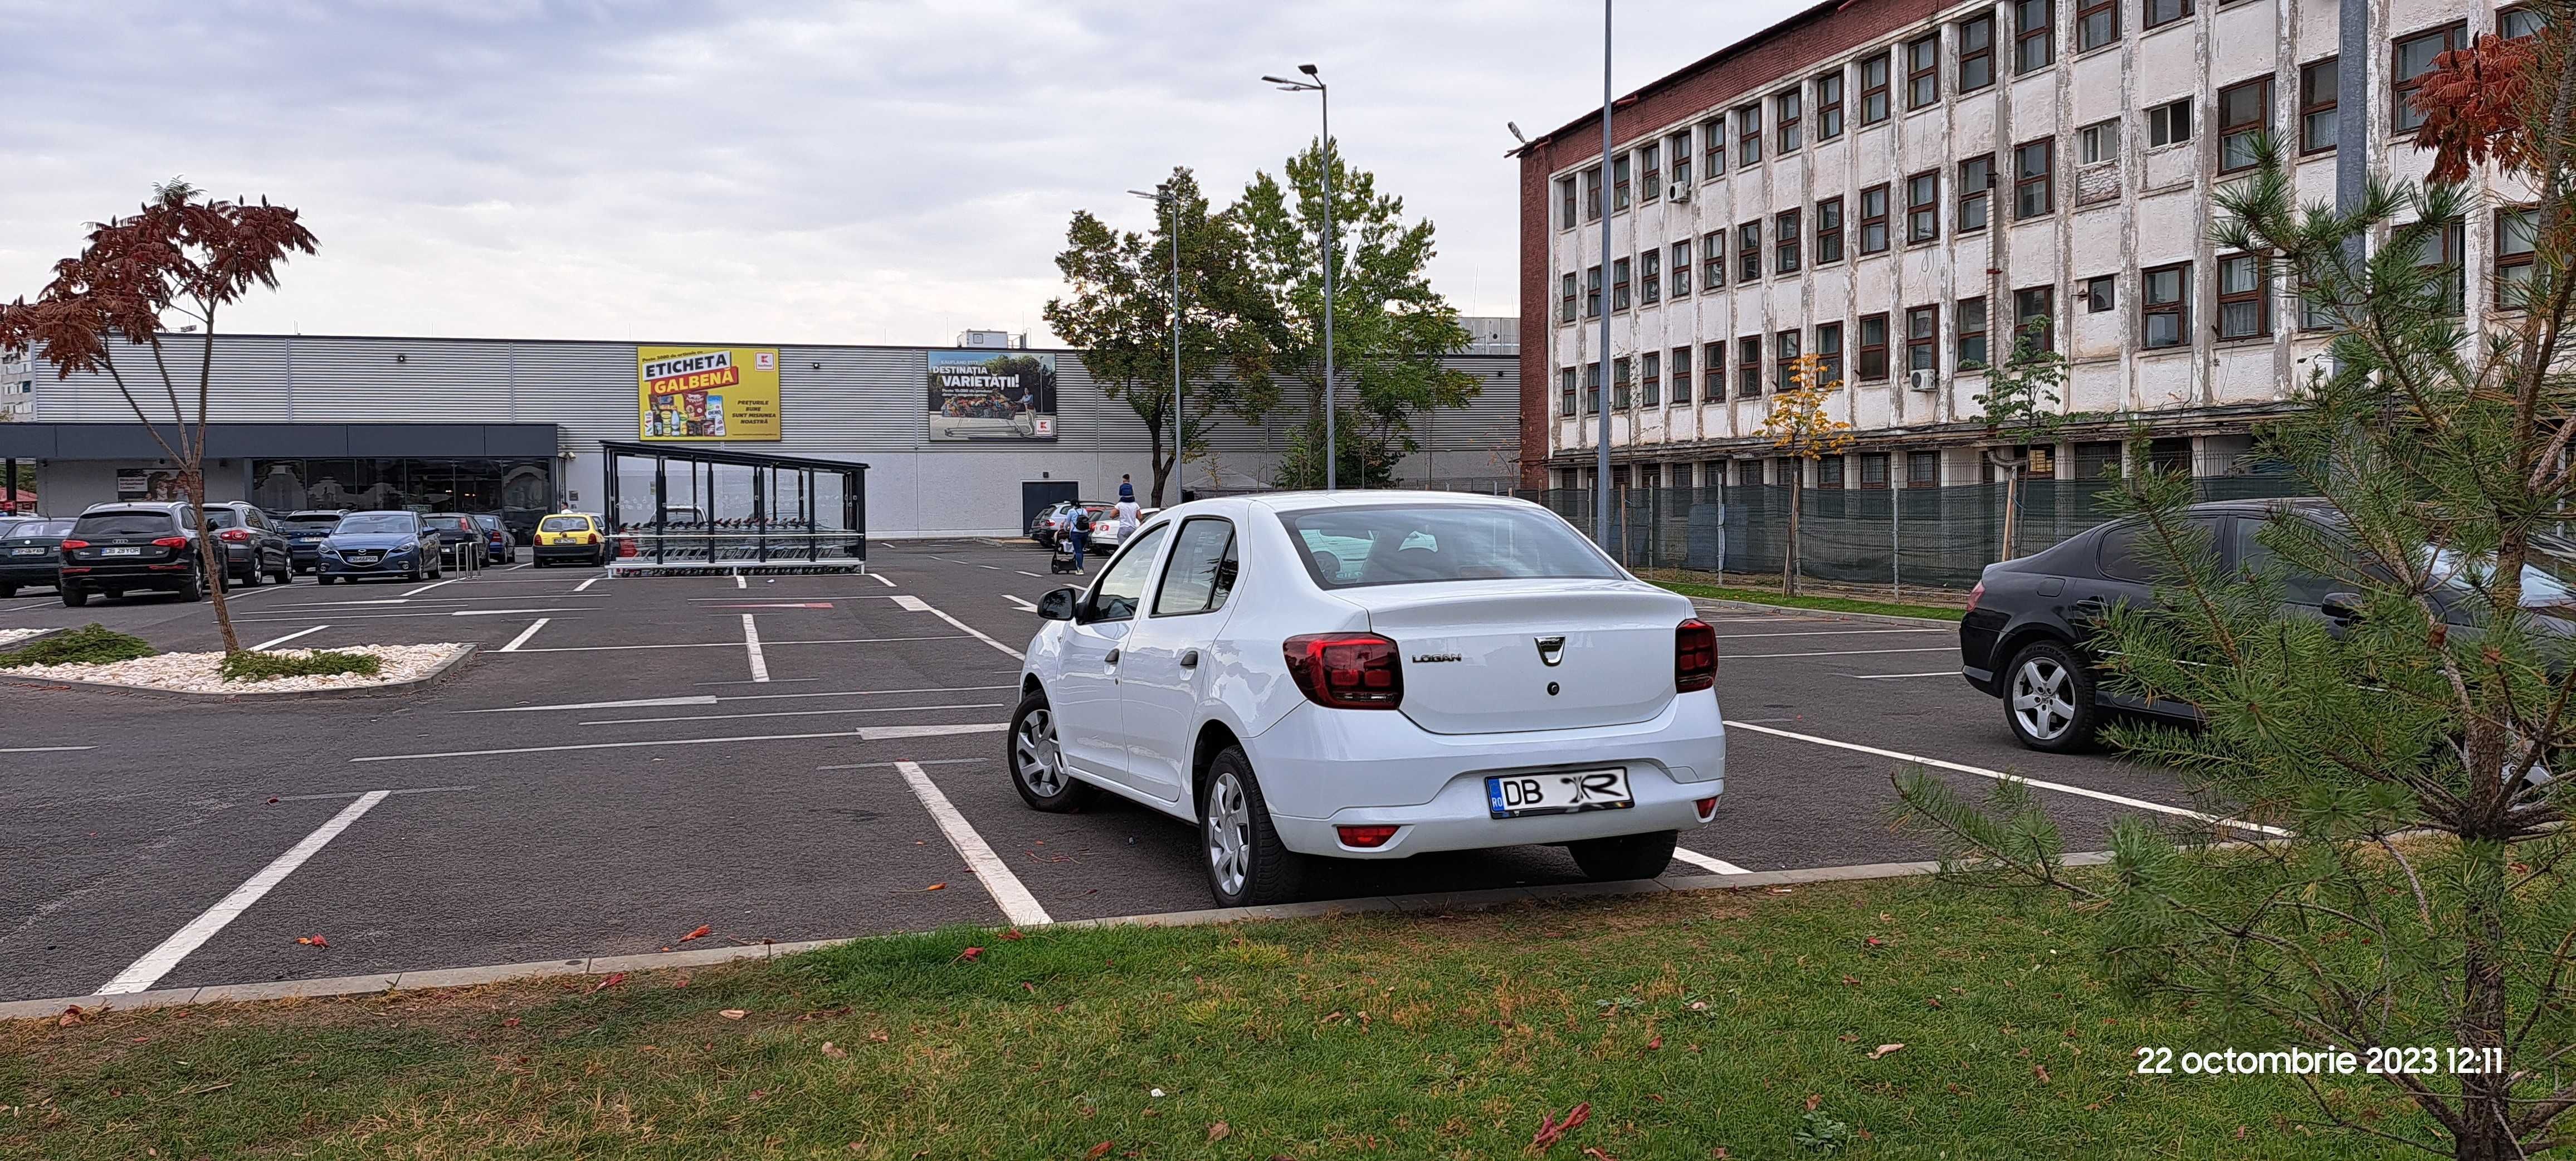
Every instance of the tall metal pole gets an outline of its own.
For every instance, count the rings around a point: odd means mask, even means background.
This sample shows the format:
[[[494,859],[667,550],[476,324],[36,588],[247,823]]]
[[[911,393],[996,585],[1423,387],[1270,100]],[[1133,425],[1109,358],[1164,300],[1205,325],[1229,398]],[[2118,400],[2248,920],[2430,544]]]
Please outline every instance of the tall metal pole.
[[[1324,270],[1324,394],[1326,441],[1326,488],[1328,492],[1337,490],[1338,445],[1337,441],[1333,328],[1335,291],[1334,262],[1337,250],[1337,239],[1333,224],[1333,144],[1329,129],[1329,90],[1317,75],[1316,82],[1322,111]]]
[[[1181,302],[1180,279],[1180,227],[1178,191],[1176,185],[1166,200],[1171,208],[1170,244],[1172,252],[1172,355],[1174,363],[1174,417],[1173,484],[1177,500],[1185,477],[1182,408]]]
[[[1606,551],[1611,546],[1611,470],[1609,401],[1612,397],[1611,312],[1608,301],[1600,301],[1601,336],[1598,357],[1601,365],[1600,394],[1594,405],[1598,417],[1595,488],[1595,539]],[[1612,232],[1613,142],[1612,127],[1613,105],[1611,65],[1612,0],[1604,0],[1604,49],[1601,168],[1602,176],[1599,186],[1599,216],[1601,224],[1601,265],[1605,278],[1599,292],[1605,299],[1609,293],[1607,276],[1611,265]]]

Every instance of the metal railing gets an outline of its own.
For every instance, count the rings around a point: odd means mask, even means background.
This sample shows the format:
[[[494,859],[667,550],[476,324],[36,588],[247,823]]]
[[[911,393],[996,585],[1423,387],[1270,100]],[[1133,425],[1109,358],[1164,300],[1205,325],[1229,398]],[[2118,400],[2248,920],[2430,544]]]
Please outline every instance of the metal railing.
[[[657,532],[636,529],[612,534],[611,571],[649,571],[679,569],[802,568],[842,570],[865,570],[863,534],[849,530],[784,530],[776,528],[698,527]]]

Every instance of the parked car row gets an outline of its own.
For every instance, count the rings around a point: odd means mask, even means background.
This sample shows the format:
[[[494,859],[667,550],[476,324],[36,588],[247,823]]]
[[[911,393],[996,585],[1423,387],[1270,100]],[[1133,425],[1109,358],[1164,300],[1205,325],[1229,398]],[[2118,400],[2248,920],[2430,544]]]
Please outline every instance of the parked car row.
[[[1088,550],[1103,551],[1114,548],[1120,543],[1121,534],[1114,503],[1094,501],[1060,501],[1038,513],[1033,519],[1028,533],[1031,540],[1045,550],[1054,551],[1073,528],[1077,509],[1090,516],[1091,531],[1085,543]],[[1152,520],[1163,509],[1150,508],[1139,511],[1139,527]]]
[[[468,570],[517,561],[516,537],[498,514],[301,510],[279,518],[245,502],[208,502],[201,526],[217,542],[219,565],[228,586],[249,588],[311,572],[323,583],[376,575],[416,580],[438,577],[450,566]],[[191,601],[203,598],[209,585],[197,509],[187,502],[137,501],[93,505],[76,518],[0,517],[0,598],[14,597],[21,586],[52,585],[65,606],[80,607],[92,596],[121,597],[133,592],[166,591]],[[543,530],[569,520],[590,536],[574,555],[603,564],[608,554],[597,517],[576,514],[544,517],[535,536],[540,547],[566,538]]]

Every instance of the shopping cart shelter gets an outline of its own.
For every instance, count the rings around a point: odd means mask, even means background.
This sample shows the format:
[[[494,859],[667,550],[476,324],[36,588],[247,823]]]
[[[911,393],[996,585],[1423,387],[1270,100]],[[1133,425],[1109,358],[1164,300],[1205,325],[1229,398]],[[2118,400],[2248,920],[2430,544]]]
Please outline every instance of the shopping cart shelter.
[[[867,545],[865,463],[710,448],[603,441],[608,512],[641,517],[611,520],[617,549],[609,564],[613,573],[701,573],[865,571]],[[626,494],[638,480],[646,485],[644,496]]]

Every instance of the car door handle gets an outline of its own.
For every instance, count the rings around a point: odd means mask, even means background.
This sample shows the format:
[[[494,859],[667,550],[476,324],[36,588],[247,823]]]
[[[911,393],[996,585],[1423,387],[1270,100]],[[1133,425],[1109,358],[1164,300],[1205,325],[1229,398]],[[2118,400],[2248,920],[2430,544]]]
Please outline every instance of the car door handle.
[[[1115,665],[1118,661],[1121,655],[1121,650],[1113,647],[1104,655],[1104,664],[1109,665]]]
[[[1189,649],[1183,651],[1179,656],[1178,661],[1179,667],[1186,669],[1193,668],[1199,663],[1199,652],[1195,649]]]

